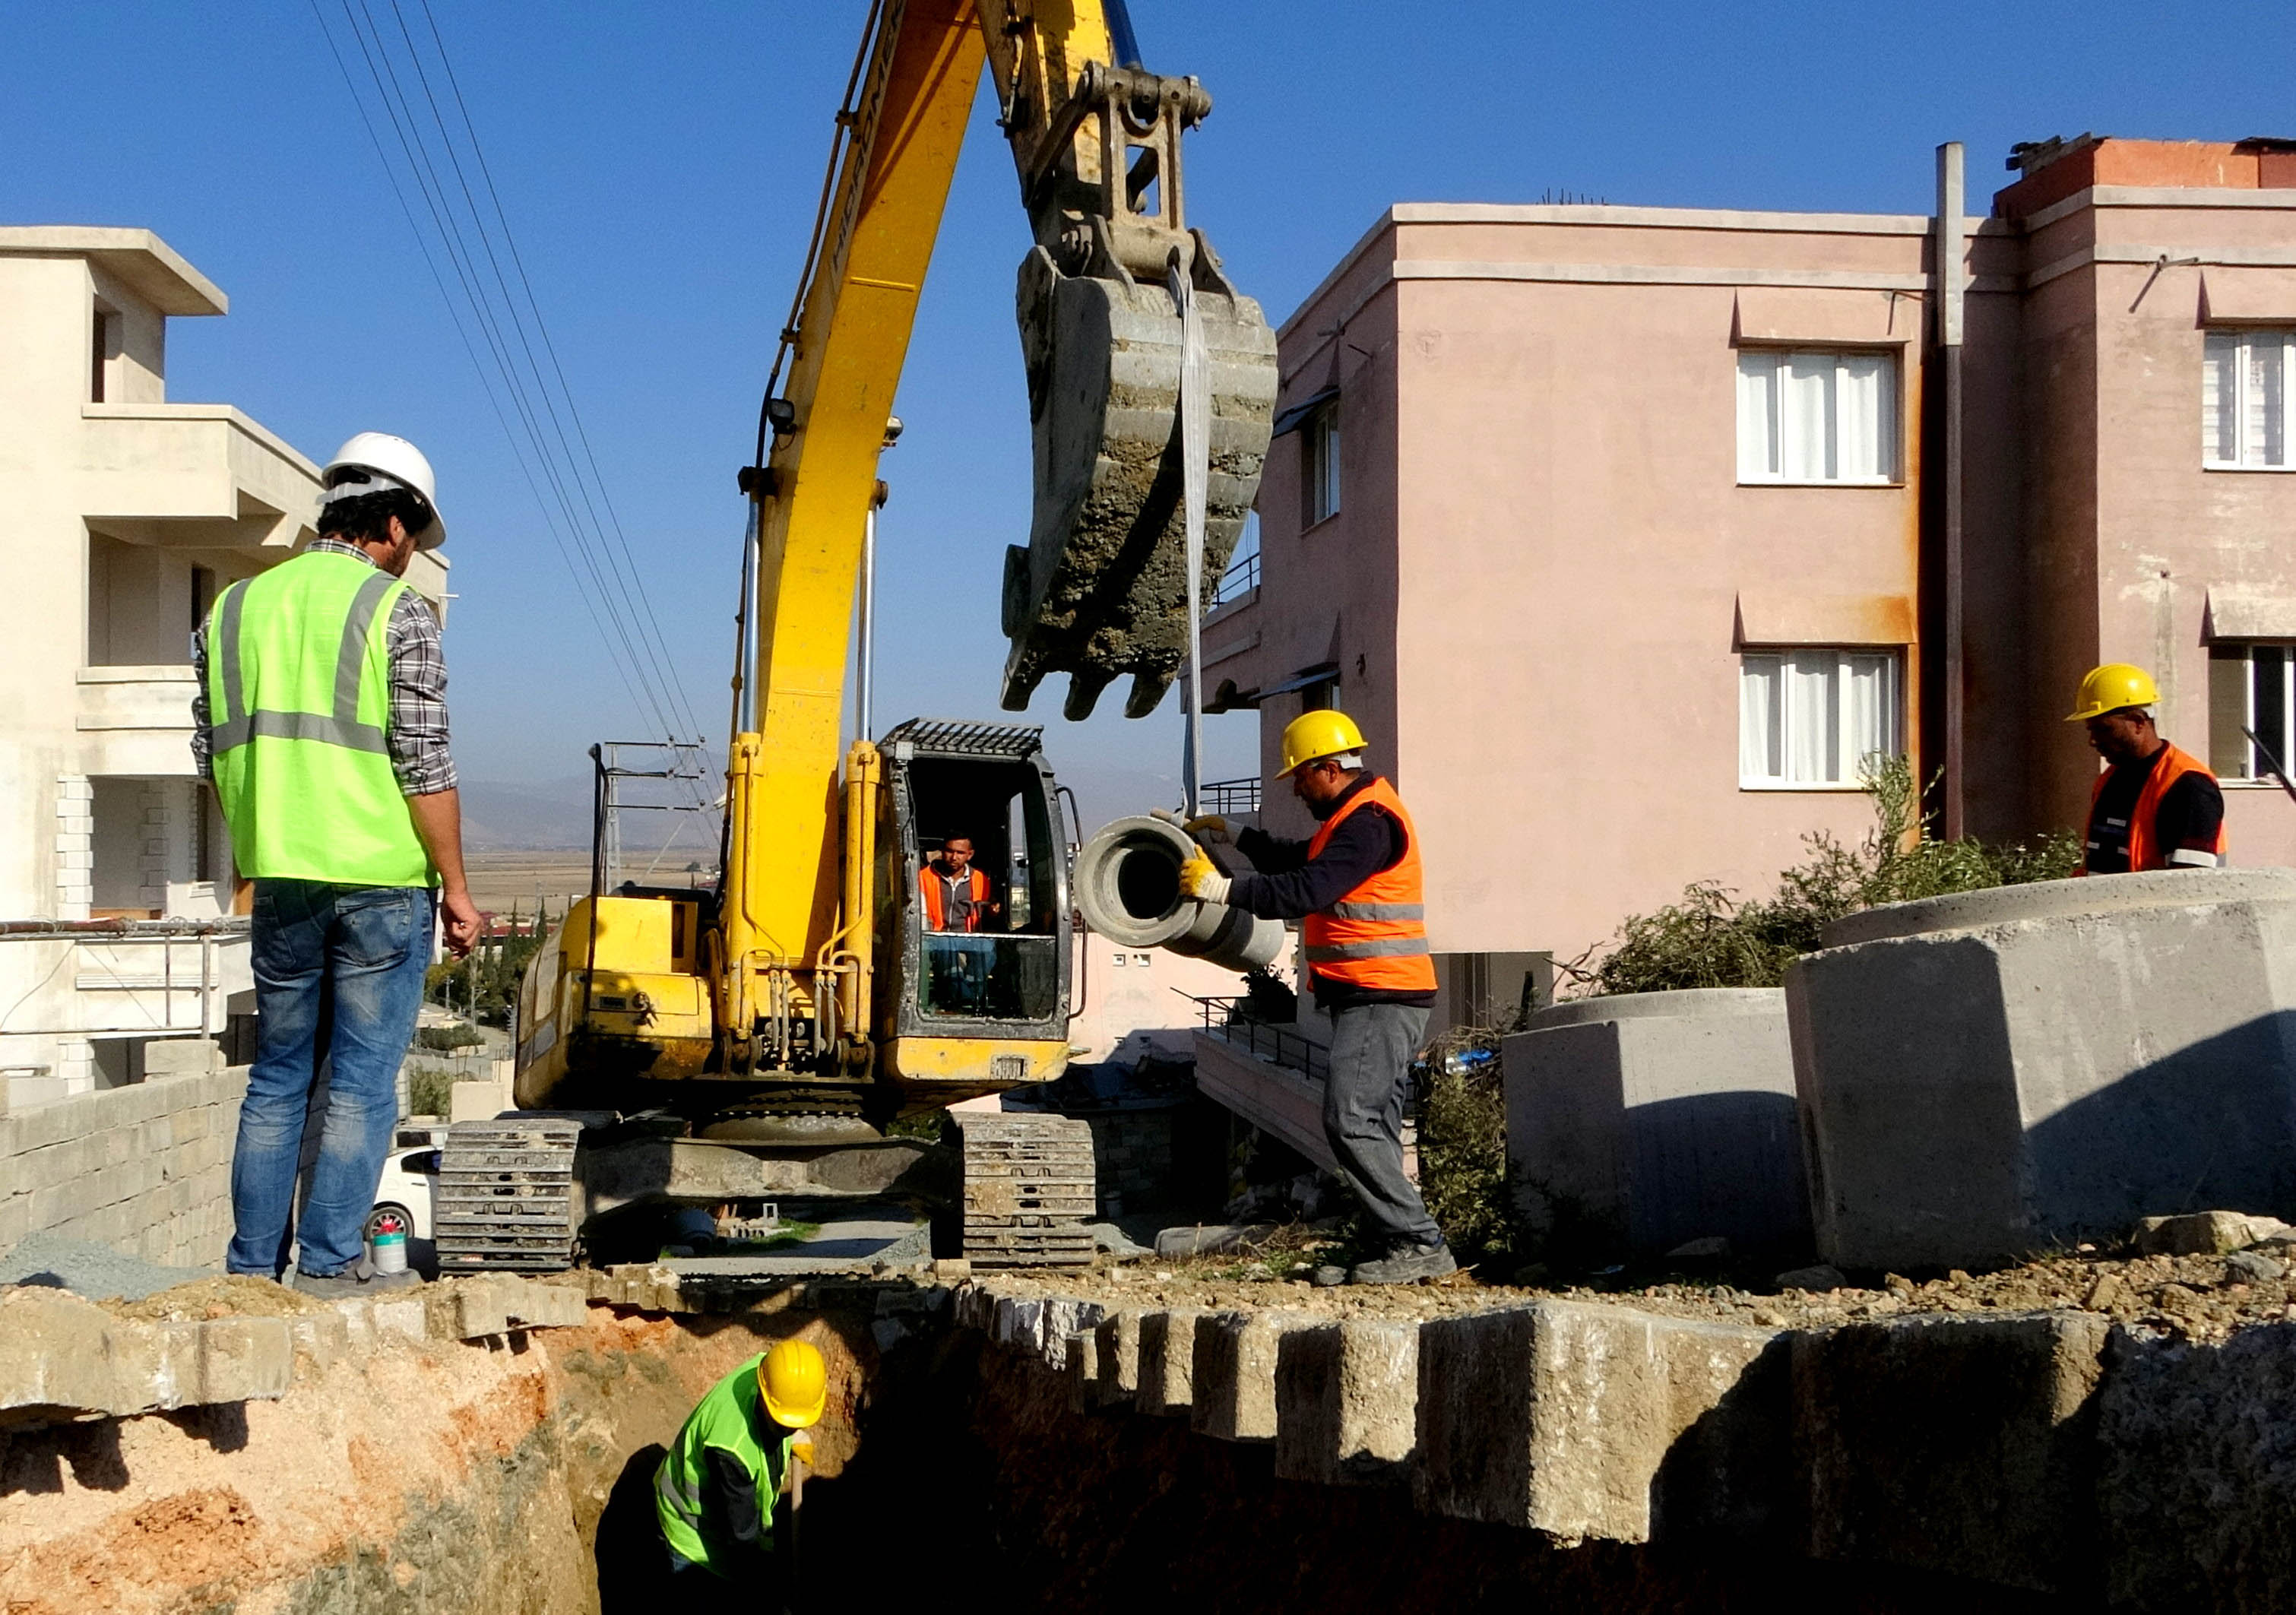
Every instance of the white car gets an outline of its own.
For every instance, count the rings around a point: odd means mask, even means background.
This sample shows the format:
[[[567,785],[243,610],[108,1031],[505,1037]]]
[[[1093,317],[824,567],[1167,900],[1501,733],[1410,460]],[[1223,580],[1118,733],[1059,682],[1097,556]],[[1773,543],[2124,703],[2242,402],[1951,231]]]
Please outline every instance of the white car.
[[[398,1214],[410,1241],[428,1241],[432,1237],[434,1197],[439,1167],[439,1143],[422,1138],[423,1129],[400,1131],[396,1145],[386,1159],[365,1232],[371,1241],[376,1222],[386,1211]],[[413,1141],[417,1147],[406,1147]]]

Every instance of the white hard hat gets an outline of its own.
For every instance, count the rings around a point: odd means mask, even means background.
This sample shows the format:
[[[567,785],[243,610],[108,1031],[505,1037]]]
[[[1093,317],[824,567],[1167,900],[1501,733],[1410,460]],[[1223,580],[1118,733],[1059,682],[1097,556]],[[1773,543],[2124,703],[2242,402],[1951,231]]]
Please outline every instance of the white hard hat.
[[[437,548],[445,542],[446,527],[435,496],[435,478],[429,460],[409,441],[390,434],[365,430],[353,436],[341,446],[322,471],[323,504],[382,490],[375,482],[401,487],[418,495],[431,512],[432,520],[417,537],[417,548],[426,551]]]

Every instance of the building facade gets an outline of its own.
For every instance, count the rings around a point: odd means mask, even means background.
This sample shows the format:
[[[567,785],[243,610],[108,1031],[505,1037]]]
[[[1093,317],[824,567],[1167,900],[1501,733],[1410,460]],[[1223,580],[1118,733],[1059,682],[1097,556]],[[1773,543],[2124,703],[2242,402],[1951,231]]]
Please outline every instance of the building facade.
[[[191,634],[220,588],[282,561],[312,536],[320,483],[314,462],[230,406],[168,402],[165,384],[167,320],[223,315],[225,295],[151,232],[138,229],[0,226],[0,553],[7,558],[8,588],[0,597],[0,922],[20,939],[0,941],[0,1067],[15,1105],[140,1080],[152,1041],[219,1036],[253,1009],[243,932],[192,933],[244,907],[220,816],[191,763]],[[183,922],[178,939],[62,938],[41,930],[89,919]],[[422,556],[409,578],[435,603],[443,599],[443,564]]]
[[[2101,660],[2141,661],[2161,677],[2163,732],[2225,774],[2234,863],[2282,863],[2296,854],[2296,807],[2260,775],[2244,721],[2286,755],[2296,740],[2296,481],[2284,419],[2296,331],[2296,148],[2083,140],[2020,150],[2024,173],[1987,218],[1732,212],[1582,205],[1392,207],[1281,329],[1279,431],[1260,496],[1259,577],[1206,620],[1204,676],[1218,705],[1259,707],[1265,766],[1288,718],[1326,701],[1354,714],[1412,807],[1424,841],[1431,934],[1445,953],[1538,948],[1567,960],[1700,880],[1759,893],[1818,831],[1855,842],[1873,823],[1859,767],[1870,754],[1906,754],[1970,832],[2007,838],[2080,822],[2095,761],[2066,714],[2080,674]],[[1264,818],[1304,834],[1306,815],[1278,792]],[[1961,353],[1948,364],[1939,310],[1958,303]]]

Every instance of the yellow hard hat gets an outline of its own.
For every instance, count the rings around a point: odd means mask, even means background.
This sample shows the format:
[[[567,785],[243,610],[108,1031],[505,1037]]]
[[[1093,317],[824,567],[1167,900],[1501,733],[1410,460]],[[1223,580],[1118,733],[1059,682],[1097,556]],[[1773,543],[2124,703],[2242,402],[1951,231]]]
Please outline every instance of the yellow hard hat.
[[[757,1371],[765,1406],[775,1422],[790,1429],[802,1429],[818,1422],[823,1414],[826,1401],[825,1363],[818,1349],[805,1340],[789,1340],[776,1344],[760,1358]]]
[[[1283,731],[1281,744],[1283,766],[1276,777],[1286,777],[1305,764],[1338,754],[1363,750],[1366,742],[1354,720],[1337,709],[1324,709],[1308,711],[1291,722]]]
[[[2124,708],[2154,705],[2161,699],[2153,678],[2144,669],[2130,664],[2114,663],[2094,668],[2082,680],[2077,700],[2077,709],[2067,717],[2066,722],[2086,721]]]

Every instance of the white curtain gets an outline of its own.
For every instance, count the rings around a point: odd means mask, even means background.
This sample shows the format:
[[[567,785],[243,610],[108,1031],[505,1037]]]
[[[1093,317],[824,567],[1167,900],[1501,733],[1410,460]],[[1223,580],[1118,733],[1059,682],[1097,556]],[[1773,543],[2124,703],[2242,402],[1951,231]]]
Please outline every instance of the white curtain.
[[[1894,755],[1897,751],[1895,682],[1898,658],[1886,652],[1846,655],[1846,685],[1843,730],[1844,778],[1856,779],[1859,765],[1870,758]]]
[[[1830,783],[1841,781],[1836,738],[1840,732],[1839,653],[1829,651],[1794,652],[1785,658],[1784,728],[1785,780],[1799,783]]]
[[[1741,698],[1741,782],[1769,783],[1781,779],[1784,775],[1781,657],[1756,654],[1742,658]]]
[[[1895,409],[1894,363],[1886,354],[1850,353],[1841,356],[1838,389],[1838,417],[1835,439],[1839,447],[1838,476],[1844,480],[1887,480],[1894,471]]]
[[[1741,351],[1738,357],[1738,478],[1741,482],[1773,480],[1779,475],[1778,379],[1779,356],[1773,352]]]
[[[2205,338],[2202,396],[2202,426],[2204,462],[2232,464],[2239,459],[2240,340],[2236,332],[2211,332]]]
[[[1837,366],[1835,356],[1824,353],[1794,353],[1785,356],[1780,381],[1781,475],[1791,481],[1827,480],[1838,476],[1833,430]]]
[[[2284,344],[2279,332],[2252,332],[2247,337],[2248,406],[2245,412],[2247,429],[2243,463],[2278,467],[2286,463],[2284,417]]]

